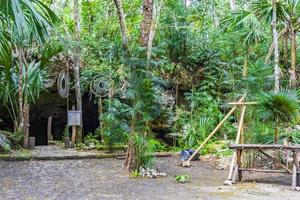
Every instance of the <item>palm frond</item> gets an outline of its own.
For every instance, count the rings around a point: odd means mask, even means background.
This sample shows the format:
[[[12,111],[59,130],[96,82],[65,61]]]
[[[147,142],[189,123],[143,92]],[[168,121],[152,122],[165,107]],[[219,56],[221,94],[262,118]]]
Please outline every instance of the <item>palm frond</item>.
[[[259,100],[261,104],[261,111],[260,113],[262,118],[266,120],[273,120],[288,121],[293,118],[297,116],[299,111],[299,106],[297,101],[299,100],[299,93],[297,90],[291,89],[284,89],[277,93],[272,92],[268,93],[264,92],[259,96]]]

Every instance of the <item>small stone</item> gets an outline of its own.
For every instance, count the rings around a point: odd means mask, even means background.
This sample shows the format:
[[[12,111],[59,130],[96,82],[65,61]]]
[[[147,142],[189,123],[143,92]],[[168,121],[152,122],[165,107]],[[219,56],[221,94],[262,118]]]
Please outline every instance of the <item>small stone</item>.
[[[182,167],[190,167],[191,166],[190,162],[186,161],[182,161],[184,162],[181,162]]]
[[[228,186],[232,185],[232,181],[230,180],[225,180],[224,183],[224,185],[230,185]]]

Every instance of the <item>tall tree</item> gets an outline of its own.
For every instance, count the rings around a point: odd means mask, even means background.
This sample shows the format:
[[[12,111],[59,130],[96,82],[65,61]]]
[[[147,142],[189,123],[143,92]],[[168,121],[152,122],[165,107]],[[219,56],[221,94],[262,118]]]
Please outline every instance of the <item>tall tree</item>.
[[[291,44],[291,66],[289,70],[290,75],[290,79],[289,84],[290,82],[290,87],[295,87],[297,84],[296,68],[297,64],[297,31],[299,31],[300,15],[300,2],[297,0],[298,1],[292,0],[288,0],[287,5],[287,11],[284,17],[286,28],[290,36]]]
[[[279,47],[278,40],[277,23],[277,0],[272,0],[272,31],[273,35],[274,51],[274,76],[275,82],[274,89],[275,93],[279,92],[280,88],[280,76],[279,59]]]
[[[116,5],[119,21],[121,31],[122,39],[122,45],[123,47],[127,52],[128,48],[128,35],[126,23],[125,16],[122,4],[122,0],[114,0],[115,5]]]
[[[229,3],[231,11],[236,11],[237,9],[237,7],[236,0],[229,0]]]
[[[164,3],[164,0],[161,0],[159,4],[160,5],[154,6],[154,10],[152,19],[151,26],[150,30],[148,43],[147,48],[147,60],[149,61],[151,59],[152,49],[154,39],[157,26],[158,22],[159,22],[159,18],[162,7]]]
[[[74,0],[73,2],[74,10],[73,9],[74,14],[75,32],[75,36],[76,44],[74,50],[74,58],[73,56],[74,64],[74,68],[75,86],[76,94],[77,110],[80,111],[81,111],[81,122],[82,120],[82,97],[80,83],[80,60],[81,56],[80,39],[80,32],[81,28],[80,23],[80,13],[79,4],[78,0]],[[82,140],[82,126],[78,127],[77,126],[76,135],[76,143],[80,143]]]
[[[143,3],[143,19],[140,26],[141,27],[141,31],[140,40],[141,46],[147,47],[148,46],[149,36],[150,38],[151,27],[153,16],[153,10],[154,0],[144,0]]]

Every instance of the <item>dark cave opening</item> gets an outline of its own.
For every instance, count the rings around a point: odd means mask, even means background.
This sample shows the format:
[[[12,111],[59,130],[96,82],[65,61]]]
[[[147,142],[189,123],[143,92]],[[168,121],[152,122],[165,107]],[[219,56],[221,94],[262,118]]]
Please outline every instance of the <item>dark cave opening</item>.
[[[67,124],[67,100],[60,97],[57,92],[43,92],[38,100],[35,105],[31,107],[30,112],[30,136],[36,137],[36,145],[48,145],[47,132],[48,117],[52,115],[52,134],[54,140],[62,140],[64,130]],[[90,98],[89,94],[85,93],[82,98],[82,105],[83,113],[82,111],[83,127],[83,136],[87,134],[96,130],[99,125],[98,114],[98,107],[93,98]],[[71,99],[69,105],[70,109],[75,103],[75,101]]]

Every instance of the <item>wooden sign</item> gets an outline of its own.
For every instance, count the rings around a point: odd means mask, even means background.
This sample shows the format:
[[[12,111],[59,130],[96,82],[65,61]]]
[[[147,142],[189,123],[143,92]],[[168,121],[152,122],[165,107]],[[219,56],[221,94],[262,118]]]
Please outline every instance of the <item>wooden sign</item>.
[[[81,119],[81,111],[68,111],[68,126],[79,126],[83,125],[81,123],[82,120]]]

